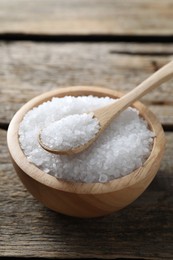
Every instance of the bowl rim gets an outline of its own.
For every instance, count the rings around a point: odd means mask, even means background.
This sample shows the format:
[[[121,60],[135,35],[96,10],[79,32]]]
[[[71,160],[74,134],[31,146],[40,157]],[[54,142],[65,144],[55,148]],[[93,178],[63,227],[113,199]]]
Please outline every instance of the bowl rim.
[[[64,180],[57,179],[57,178],[46,173],[41,170],[36,166],[28,161],[21,148],[19,142],[18,135],[19,125],[23,118],[26,113],[34,107],[36,107],[40,104],[51,99],[53,97],[63,97],[69,95],[77,96],[82,95],[92,95],[101,97],[107,96],[115,98],[120,97],[124,94],[118,91],[106,88],[101,87],[89,86],[73,86],[71,87],[65,87],[56,89],[37,96],[29,101],[20,108],[16,113],[12,119],[9,126],[7,133],[7,141],[8,147],[12,161],[21,169],[23,173],[27,175],[31,178],[40,183],[54,189],[59,190],[66,192],[81,194],[96,194],[107,193],[120,190],[131,186],[147,177],[149,171],[146,171],[146,168],[150,169],[151,166],[160,154],[164,149],[165,143],[165,138],[163,129],[159,121],[156,117],[148,108],[138,101],[133,104],[133,108],[134,107],[138,109],[142,117],[143,116],[156,135],[151,153],[145,162],[143,166],[139,168],[127,175],[110,181],[105,183],[86,183],[72,182]]]

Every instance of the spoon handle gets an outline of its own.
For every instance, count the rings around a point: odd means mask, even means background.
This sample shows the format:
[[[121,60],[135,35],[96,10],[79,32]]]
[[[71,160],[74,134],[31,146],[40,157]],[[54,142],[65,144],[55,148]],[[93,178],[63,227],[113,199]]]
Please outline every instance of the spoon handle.
[[[97,110],[95,114],[100,120],[100,124],[103,125],[108,124],[114,116],[118,115],[120,112],[124,110],[129,106],[146,94],[151,91],[155,88],[159,86],[166,81],[173,77],[173,61],[171,61],[153,74],[139,85],[135,88],[123,96],[116,102],[115,102],[107,107],[107,109],[102,108]]]
[[[146,94],[162,84],[163,83],[170,79],[173,75],[173,61],[170,62],[161,68],[144,81],[139,85],[131,91],[123,96],[121,99],[122,108],[124,109],[124,105],[126,108],[134,102],[139,99]]]

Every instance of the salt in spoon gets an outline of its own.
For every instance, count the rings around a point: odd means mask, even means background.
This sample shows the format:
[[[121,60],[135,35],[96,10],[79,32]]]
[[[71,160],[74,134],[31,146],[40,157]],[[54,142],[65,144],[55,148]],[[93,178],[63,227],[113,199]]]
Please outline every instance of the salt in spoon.
[[[131,105],[137,100],[163,83],[168,80],[173,76],[173,61],[171,61],[153,74],[139,85],[131,91],[129,92],[119,99],[111,104],[98,109],[94,111],[93,112],[93,117],[97,119],[99,123],[100,128],[96,135],[90,140],[86,143],[82,145],[75,147],[71,148],[68,150],[60,150],[52,149],[43,143],[43,141],[41,137],[41,133],[42,129],[39,133],[38,138],[39,143],[43,149],[51,153],[57,154],[70,155],[79,153],[85,150],[90,146],[92,145],[92,144],[108,126],[117,115]]]

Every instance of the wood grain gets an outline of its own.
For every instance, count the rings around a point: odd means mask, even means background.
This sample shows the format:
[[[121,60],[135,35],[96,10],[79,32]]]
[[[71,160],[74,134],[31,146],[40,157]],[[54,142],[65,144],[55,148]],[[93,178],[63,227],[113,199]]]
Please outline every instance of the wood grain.
[[[173,45],[164,44],[117,44],[65,44],[23,43],[18,42],[10,44],[2,43],[0,45],[0,103],[0,123],[9,123],[14,113],[26,102],[35,96],[47,91],[57,88],[72,85],[86,85],[106,87],[122,91],[129,91],[140,83],[157,69],[165,64],[173,58]],[[144,97],[142,101],[150,107],[156,114],[163,124],[172,124],[173,120],[173,103],[172,80]]]
[[[172,216],[173,212],[173,173],[173,133],[166,133],[167,145],[165,155],[159,172],[150,186],[145,193],[130,206],[119,212],[103,218],[94,219],[77,219],[59,214],[45,208],[32,197],[25,189],[16,175],[10,162],[6,144],[6,132],[0,129],[0,150],[4,152],[0,154],[0,207],[1,211],[0,218],[0,252],[1,256],[64,258],[115,258],[150,259],[172,259],[173,251],[173,220]]]
[[[144,35],[170,35],[173,33],[172,22],[172,12],[173,4],[172,0],[147,0],[143,1],[135,0],[127,1],[115,0],[58,0],[37,0],[36,2],[33,0],[12,0],[0,0],[0,33],[20,33],[57,35],[60,34],[96,34],[137,35],[141,34]]]

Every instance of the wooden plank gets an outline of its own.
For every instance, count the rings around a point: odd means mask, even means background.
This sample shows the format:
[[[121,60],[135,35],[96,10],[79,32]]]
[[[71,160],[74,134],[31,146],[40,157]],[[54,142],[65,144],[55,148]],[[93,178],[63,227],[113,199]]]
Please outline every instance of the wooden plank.
[[[160,169],[156,177],[148,189],[137,200],[124,210],[106,217],[94,219],[78,219],[58,214],[46,208],[34,199],[25,189],[17,177],[10,162],[6,145],[6,132],[0,129],[0,149],[2,152],[0,155],[0,205],[1,212],[0,217],[0,256],[63,258],[100,258],[115,259],[119,258],[146,259],[172,259],[173,253],[173,220],[172,216],[173,210],[173,160],[173,133],[166,133],[167,145],[165,155]]]
[[[172,0],[147,0],[143,1],[135,0],[128,1],[114,0],[63,0],[56,1],[56,0],[30,0],[12,0],[0,0],[0,33],[20,33],[56,35],[61,34],[95,34],[136,35],[170,35],[173,33],[172,20],[172,12],[173,4]]]
[[[46,91],[57,88],[72,85],[86,85],[107,87],[122,91],[128,91],[144,80],[157,69],[172,59],[173,53],[173,45],[149,44],[91,44],[63,44],[25,43],[17,42],[12,44],[0,43],[0,123],[9,123],[14,113],[26,102],[33,97]],[[173,121],[173,91],[172,82],[170,81],[147,95],[142,99],[144,103],[148,105],[157,115],[163,124],[171,125]]]

